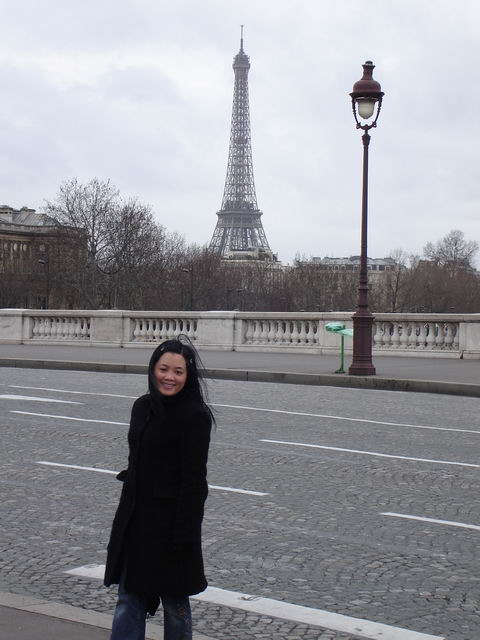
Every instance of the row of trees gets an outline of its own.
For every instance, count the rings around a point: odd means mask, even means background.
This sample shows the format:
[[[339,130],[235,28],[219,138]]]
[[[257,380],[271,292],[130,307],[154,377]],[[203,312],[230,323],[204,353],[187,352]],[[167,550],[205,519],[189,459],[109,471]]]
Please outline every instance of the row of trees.
[[[206,248],[187,244],[182,236],[168,232],[156,222],[150,207],[134,199],[123,199],[113,184],[95,179],[85,185],[74,179],[62,184],[55,199],[46,203],[45,210],[56,222],[68,248],[75,238],[76,251],[65,251],[61,263],[57,260],[48,265],[48,272],[33,264],[31,278],[23,277],[18,303],[13,303],[16,274],[4,274],[3,287],[9,290],[10,306],[23,306],[24,286],[48,287],[46,298],[50,307],[179,310],[224,310],[235,309],[259,311],[353,311],[356,306],[358,275],[355,271],[333,271],[299,256],[291,267],[282,268],[278,265],[255,261],[226,263]],[[473,265],[479,244],[465,239],[463,232],[454,230],[436,243],[427,243],[423,256],[409,256],[401,250],[392,252],[396,267],[380,276],[370,278],[370,299],[372,312],[480,312],[480,278]]]

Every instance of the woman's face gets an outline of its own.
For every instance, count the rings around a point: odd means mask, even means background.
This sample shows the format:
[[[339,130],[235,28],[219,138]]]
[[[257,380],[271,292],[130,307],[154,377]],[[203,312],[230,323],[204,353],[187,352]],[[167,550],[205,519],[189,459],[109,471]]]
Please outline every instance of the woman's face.
[[[172,396],[178,393],[184,388],[187,378],[187,368],[185,358],[180,354],[169,352],[165,352],[155,364],[153,372],[157,388],[164,396]]]

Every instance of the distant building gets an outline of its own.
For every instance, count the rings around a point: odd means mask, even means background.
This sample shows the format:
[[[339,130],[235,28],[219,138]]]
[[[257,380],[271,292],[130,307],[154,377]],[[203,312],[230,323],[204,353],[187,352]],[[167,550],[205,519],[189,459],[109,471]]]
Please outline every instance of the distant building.
[[[312,257],[310,263],[318,266],[326,270],[343,272],[354,271],[358,271],[360,267],[360,256],[356,255],[348,257]],[[372,276],[381,276],[390,271],[394,270],[397,265],[394,259],[389,257],[383,258],[367,258],[367,269]]]
[[[75,303],[70,299],[67,289],[60,286],[63,276],[74,268],[78,268],[79,261],[85,256],[86,248],[85,235],[80,232],[60,226],[55,220],[46,214],[39,214],[33,209],[26,207],[15,209],[7,205],[0,205],[0,303],[4,306],[22,306],[28,308],[48,308],[54,304],[68,308]]]
[[[269,249],[257,248],[253,248],[226,252],[223,257],[224,261],[229,264],[234,263],[239,263],[243,264],[247,261],[267,262],[271,264],[272,268],[278,269],[282,267],[282,263],[279,262],[277,256]]]

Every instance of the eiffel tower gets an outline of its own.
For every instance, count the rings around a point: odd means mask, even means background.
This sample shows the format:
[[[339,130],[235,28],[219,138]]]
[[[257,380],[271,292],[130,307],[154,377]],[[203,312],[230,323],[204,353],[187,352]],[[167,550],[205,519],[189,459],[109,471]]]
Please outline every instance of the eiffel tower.
[[[249,58],[245,53],[243,47],[243,24],[241,28],[240,50],[234,59],[233,66],[235,77],[230,140],[226,180],[221,208],[217,213],[218,219],[210,244],[210,249],[225,258],[242,258],[241,252],[245,252],[244,257],[255,257],[261,259],[275,260],[268,243],[261,220],[262,212],[258,209],[253,172],[250,124],[248,84]]]

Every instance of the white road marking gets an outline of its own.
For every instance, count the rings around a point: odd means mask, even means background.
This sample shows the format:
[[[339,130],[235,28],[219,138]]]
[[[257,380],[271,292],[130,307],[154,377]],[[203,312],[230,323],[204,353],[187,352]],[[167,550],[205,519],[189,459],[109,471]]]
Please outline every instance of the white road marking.
[[[73,469],[93,471],[107,474],[116,475],[120,472],[114,470],[110,470],[99,468],[67,464],[59,463],[44,461],[37,461],[37,464],[56,467],[69,468]]]
[[[133,396],[116,394],[106,393],[93,392],[79,391],[51,388],[38,387],[15,385],[7,385],[12,388],[34,390],[38,390],[55,392],[60,393],[75,394],[101,396],[119,398],[135,399],[139,396]]]
[[[384,512],[379,515],[415,520],[435,524],[439,524],[469,529],[476,530],[480,530],[480,526],[476,525],[452,521],[415,516],[414,515],[402,514],[391,512]]]
[[[37,461],[37,464],[56,467],[69,468],[73,469],[91,471],[113,475],[117,475],[119,472],[115,470],[110,470],[99,468],[59,463],[44,461]],[[210,489],[211,489],[257,496],[265,496],[269,495],[268,493],[222,486],[212,485],[208,485]]]
[[[358,450],[336,447],[313,444],[265,439],[261,439],[260,442],[279,444],[293,446],[297,446],[343,452],[396,459],[448,465],[467,467],[480,468],[480,464],[467,463],[451,461],[421,458],[387,454],[362,450]]]
[[[247,490],[228,487],[213,485],[208,485],[210,489],[214,489],[223,491],[241,493],[251,495],[262,496],[266,496],[270,494],[263,492],[259,492],[251,490]]]
[[[44,417],[56,419],[76,421],[83,422],[96,423],[116,425],[124,426],[128,426],[128,423],[91,419],[73,417],[56,415],[45,414],[28,412],[22,411],[15,411],[11,410],[10,413],[33,416],[38,417]]]
[[[285,410],[271,409],[236,405],[232,405],[213,403],[209,403],[213,406],[229,408],[255,411],[277,413],[289,415],[324,418],[338,420],[382,425],[414,428],[421,429],[445,431],[450,431],[462,433],[467,433],[480,434],[480,430],[471,430],[451,428],[409,424],[410,423],[397,423],[367,419],[356,418],[323,414],[289,411]]]
[[[49,398],[44,398],[40,397],[19,395],[11,394],[0,394],[0,399],[9,400],[33,401],[40,402],[58,403],[67,404],[74,404],[79,405],[84,403],[73,401],[68,401]]]
[[[442,636],[436,636],[362,619],[276,600],[223,589],[209,586],[205,592],[191,597],[193,599],[248,611],[267,616],[285,619],[309,625],[317,626],[332,630],[355,635],[371,640],[447,640]],[[66,571],[67,574],[96,579],[103,579],[105,565],[90,564]]]
[[[214,403],[208,403],[212,406],[253,411],[277,413],[288,415],[294,415],[319,418],[376,424],[390,426],[395,426],[429,430],[448,431],[463,433],[470,433],[480,435],[480,430],[457,429],[455,428],[429,426],[425,425],[416,425],[408,423],[399,423],[341,416],[337,416],[333,415],[291,411],[238,405],[234,405]],[[83,391],[38,387],[15,385],[7,385],[12,388],[47,391],[60,393],[112,397],[117,398],[136,399],[137,396]]]

